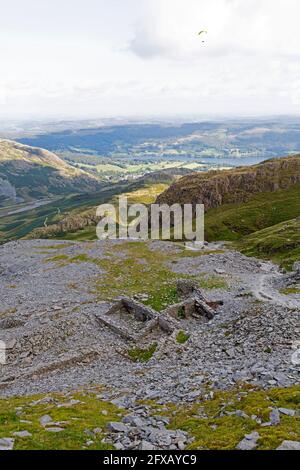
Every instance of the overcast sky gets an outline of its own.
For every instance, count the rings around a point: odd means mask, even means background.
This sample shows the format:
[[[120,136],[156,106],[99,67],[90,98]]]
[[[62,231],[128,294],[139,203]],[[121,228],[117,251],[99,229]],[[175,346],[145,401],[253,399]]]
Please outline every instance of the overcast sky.
[[[154,116],[223,114],[300,114],[300,0],[0,0],[0,118],[81,118],[115,116]],[[203,29],[209,32],[200,37],[196,34]]]

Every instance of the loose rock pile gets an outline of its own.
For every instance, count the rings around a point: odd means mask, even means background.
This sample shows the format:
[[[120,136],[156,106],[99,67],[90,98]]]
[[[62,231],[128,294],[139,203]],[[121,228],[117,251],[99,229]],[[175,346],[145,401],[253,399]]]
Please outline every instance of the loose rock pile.
[[[121,422],[112,422],[108,424],[109,435],[104,441],[112,444],[119,450],[129,449],[136,450],[157,450],[161,449],[170,450],[183,450],[191,440],[186,432],[179,430],[170,430],[165,427],[169,424],[169,418],[162,416],[149,416],[149,408],[144,406],[140,406],[133,409],[129,415],[125,416]]]

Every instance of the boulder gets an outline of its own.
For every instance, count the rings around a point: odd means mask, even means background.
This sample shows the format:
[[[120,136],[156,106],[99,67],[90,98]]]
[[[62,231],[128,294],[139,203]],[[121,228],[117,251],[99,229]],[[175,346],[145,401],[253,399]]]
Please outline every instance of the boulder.
[[[0,441],[0,450],[13,450],[14,444],[14,439],[12,438],[1,438]]]
[[[245,450],[247,451],[256,449],[257,445],[257,442],[260,436],[259,435],[257,432],[253,432],[253,433],[245,435],[243,440],[239,442],[239,443],[236,447],[237,450]]]
[[[31,433],[25,430],[23,431],[14,432],[13,435],[16,437],[24,438],[29,437],[33,436],[32,435]]]
[[[110,431],[120,433],[124,433],[128,431],[128,428],[124,423],[120,422],[109,422],[107,425],[107,427]]]
[[[272,425],[279,425],[280,423],[280,416],[279,412],[277,408],[275,408],[271,411],[270,416],[270,421]]]
[[[52,418],[50,417],[52,416],[47,415],[43,415],[40,419],[40,424],[44,427],[53,422]]]
[[[300,450],[300,442],[298,441],[294,441],[286,440],[281,443],[281,445],[275,450]]]

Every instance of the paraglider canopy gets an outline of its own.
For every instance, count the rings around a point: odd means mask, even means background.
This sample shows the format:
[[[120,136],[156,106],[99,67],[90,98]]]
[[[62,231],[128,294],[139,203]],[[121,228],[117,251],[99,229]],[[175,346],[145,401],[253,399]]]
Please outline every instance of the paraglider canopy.
[[[200,36],[203,34],[208,34],[208,31],[206,30],[202,30],[197,34]],[[203,43],[206,41],[202,41]]]

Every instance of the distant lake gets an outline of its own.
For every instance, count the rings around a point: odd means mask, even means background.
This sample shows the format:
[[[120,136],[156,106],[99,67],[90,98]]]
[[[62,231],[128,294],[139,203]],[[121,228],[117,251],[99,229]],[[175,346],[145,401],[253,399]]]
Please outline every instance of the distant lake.
[[[273,157],[262,157],[257,156],[253,157],[201,157],[201,162],[210,166],[228,167],[247,166],[256,164],[266,160]]]

